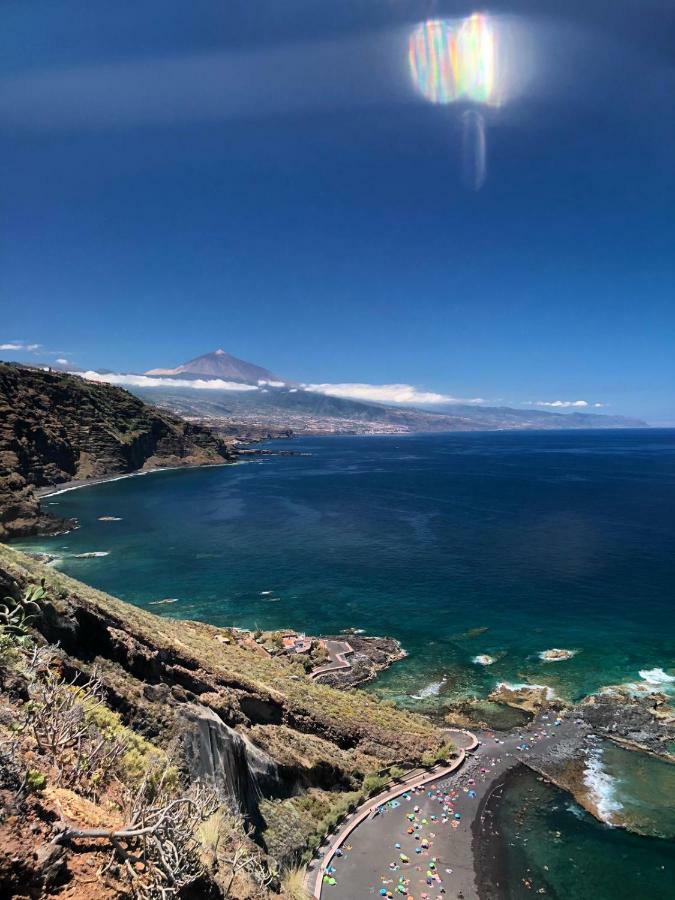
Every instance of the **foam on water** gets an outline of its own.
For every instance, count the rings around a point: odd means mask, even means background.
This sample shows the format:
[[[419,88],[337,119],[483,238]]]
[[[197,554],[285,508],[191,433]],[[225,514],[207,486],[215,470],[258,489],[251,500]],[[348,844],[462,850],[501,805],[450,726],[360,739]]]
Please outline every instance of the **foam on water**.
[[[644,669],[639,671],[640,677],[650,685],[657,686],[675,684],[675,676],[668,675],[662,668],[655,668],[651,669]]]
[[[419,691],[417,695],[412,695],[412,698],[416,700],[422,700],[439,695],[441,689],[446,681],[446,677],[444,676],[441,681],[431,683]]]
[[[583,780],[600,817],[607,825],[613,825],[613,818],[623,807],[616,797],[616,792],[618,781],[603,768],[602,750],[598,749],[588,751],[586,767]]]
[[[496,661],[494,657],[486,654],[481,654],[472,658],[472,661],[474,664],[486,666],[491,665]]]

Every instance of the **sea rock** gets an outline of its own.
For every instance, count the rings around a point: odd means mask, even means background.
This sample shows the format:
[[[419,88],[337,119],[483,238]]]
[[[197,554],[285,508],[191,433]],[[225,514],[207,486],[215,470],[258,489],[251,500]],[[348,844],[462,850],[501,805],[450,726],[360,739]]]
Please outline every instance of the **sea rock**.
[[[569,660],[578,653],[578,651],[566,649],[552,648],[553,649],[546,650],[539,653],[539,657],[542,661],[549,662]]]
[[[489,700],[507,705],[524,711],[528,713],[534,713],[543,708],[551,706],[559,707],[566,705],[556,697],[554,692],[551,688],[544,685],[532,684],[519,684],[511,685],[501,681],[489,696]]]
[[[26,552],[26,555],[35,560],[44,564],[48,564],[57,560],[61,557],[44,552]]]
[[[396,639],[387,637],[367,636],[351,632],[347,637],[346,641],[353,651],[345,657],[351,666],[347,669],[339,669],[319,676],[321,683],[336,687],[353,687],[367,682],[375,678],[378,672],[385,670],[397,661],[406,657],[407,653]],[[326,637],[325,640],[345,642],[345,635]]]

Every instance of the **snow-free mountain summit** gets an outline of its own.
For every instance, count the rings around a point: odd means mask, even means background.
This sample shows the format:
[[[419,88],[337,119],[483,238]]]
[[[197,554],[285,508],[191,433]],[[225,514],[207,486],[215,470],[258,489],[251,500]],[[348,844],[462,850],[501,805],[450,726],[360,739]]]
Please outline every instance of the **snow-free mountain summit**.
[[[184,378],[195,378],[218,379],[256,385],[262,382],[282,382],[279,378],[267,369],[240,359],[228,353],[221,348],[216,351],[202,355],[174,368],[157,368],[149,370],[145,374],[149,376],[180,376]]]

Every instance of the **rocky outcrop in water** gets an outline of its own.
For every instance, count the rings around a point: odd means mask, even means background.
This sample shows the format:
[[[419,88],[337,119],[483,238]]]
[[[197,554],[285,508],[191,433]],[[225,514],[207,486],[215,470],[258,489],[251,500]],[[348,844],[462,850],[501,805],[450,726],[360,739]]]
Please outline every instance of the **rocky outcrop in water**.
[[[587,698],[575,710],[576,714],[598,733],[628,748],[643,750],[675,761],[675,710],[666,694],[657,692],[644,692],[637,695],[627,686],[620,685],[607,688]]]
[[[345,657],[350,664],[348,668],[331,671],[320,676],[321,683],[340,688],[354,687],[372,680],[382,671],[407,655],[398,640],[388,637],[364,636],[346,632],[342,635],[325,637],[324,640],[329,641],[347,642],[353,651]]]
[[[89,382],[77,376],[0,363],[0,540],[35,533],[62,530],[70,524],[50,517],[41,510],[35,489],[76,480],[82,481],[162,467],[215,464],[233,460],[235,456],[230,448],[208,428],[182,421],[147,405],[121,388]]]

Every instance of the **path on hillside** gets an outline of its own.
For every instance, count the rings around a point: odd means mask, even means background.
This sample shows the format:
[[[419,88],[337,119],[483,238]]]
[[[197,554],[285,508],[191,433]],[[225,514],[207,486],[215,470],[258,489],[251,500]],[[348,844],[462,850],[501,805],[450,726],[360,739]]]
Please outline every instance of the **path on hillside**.
[[[330,658],[330,662],[326,663],[312,671],[309,676],[313,679],[331,672],[351,668],[351,663],[346,659],[346,655],[355,652],[347,641],[326,640],[325,644],[326,650]]]

